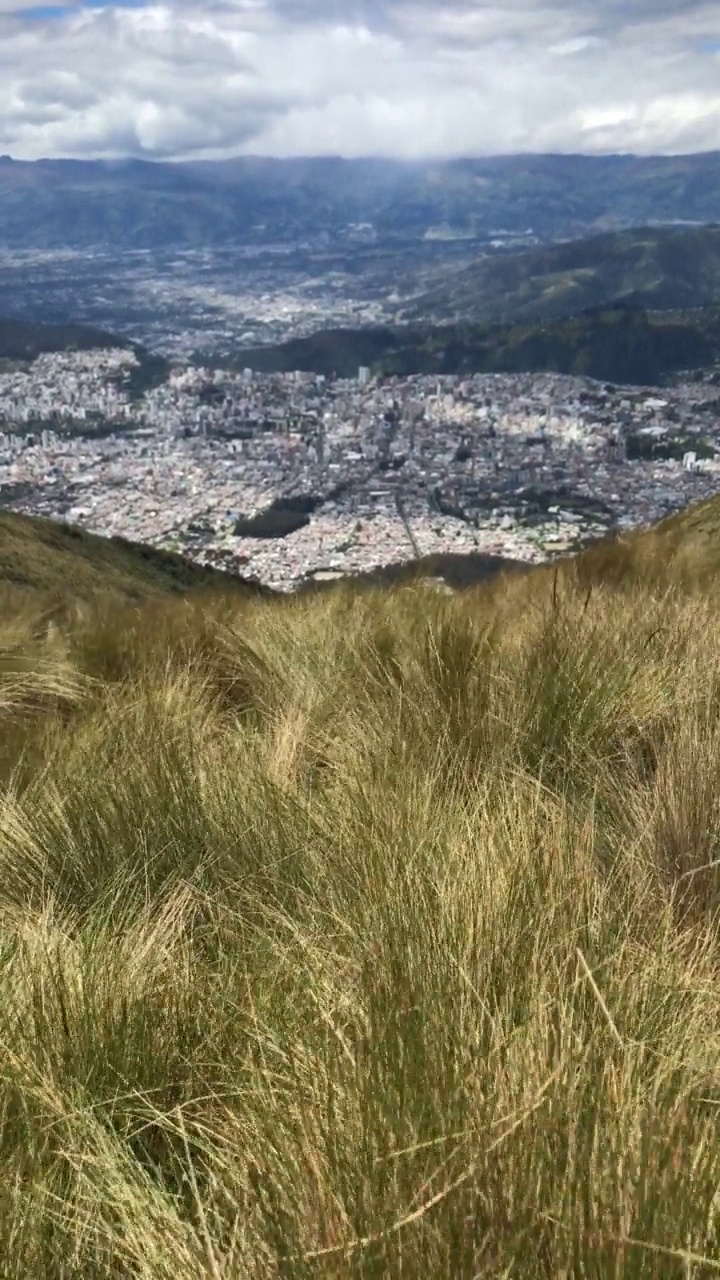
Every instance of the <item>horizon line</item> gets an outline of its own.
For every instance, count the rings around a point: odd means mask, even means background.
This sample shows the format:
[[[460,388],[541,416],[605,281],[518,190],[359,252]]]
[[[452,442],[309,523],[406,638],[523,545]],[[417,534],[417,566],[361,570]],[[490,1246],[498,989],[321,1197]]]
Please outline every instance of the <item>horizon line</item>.
[[[368,162],[415,165],[431,163],[436,164],[448,164],[481,161],[487,162],[517,159],[570,159],[593,160],[617,159],[640,160],[665,160],[720,156],[720,147],[699,150],[638,152],[629,150],[591,151],[570,150],[481,152],[452,155],[429,154],[421,157],[391,156],[374,153],[358,156],[349,156],[338,153],[309,153],[298,155],[277,155],[247,151],[214,158],[192,157],[153,157],[130,153],[114,156],[77,156],[73,155],[41,156],[29,159],[6,153],[0,154],[0,164],[44,164],[59,163],[100,164],[118,167],[131,164],[161,165],[168,164],[222,164],[245,160],[279,163],[325,162],[356,163]]]

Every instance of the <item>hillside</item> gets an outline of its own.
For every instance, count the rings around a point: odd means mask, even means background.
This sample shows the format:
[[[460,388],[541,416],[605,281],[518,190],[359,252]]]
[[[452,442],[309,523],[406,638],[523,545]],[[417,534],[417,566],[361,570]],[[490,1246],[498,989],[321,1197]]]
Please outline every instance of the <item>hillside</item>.
[[[104,331],[80,325],[59,325],[36,323],[6,317],[0,319],[0,360],[31,361],[41,354],[64,351],[80,351],[94,349],[106,349],[132,345]]]
[[[323,236],[345,240],[351,223],[369,223],[380,242],[407,243],[441,229],[442,234],[487,238],[501,229],[545,238],[657,221],[689,220],[703,223],[720,220],[720,152],[670,157],[531,155],[429,162],[328,158],[273,159],[249,156],[230,161],[174,163],[41,160],[24,163],[0,157],[0,244],[15,248],[84,248],[129,249],[215,246]]]
[[[239,578],[199,566],[179,555],[118,538],[103,538],[65,524],[0,510],[0,584],[26,592],[60,596],[65,592],[77,597],[87,597],[102,592],[130,600],[138,600],[151,596],[177,595],[201,588],[217,588],[230,593],[257,594],[261,589]]]
[[[358,365],[367,365],[374,373],[406,376],[419,373],[458,374],[493,372],[553,372],[581,375],[618,383],[657,384],[679,370],[712,367],[720,358],[720,307],[681,311],[647,312],[640,309],[609,306],[555,322],[533,322],[511,325],[474,325],[469,323],[354,329],[329,329],[278,345],[241,350],[230,363],[235,368],[249,367],[262,372],[288,372],[295,369],[329,376],[356,377]]]
[[[615,578],[628,570],[639,577],[644,574],[664,580],[669,584],[692,581],[711,586],[717,582],[720,571],[720,495],[680,510],[647,528],[634,531],[584,552],[587,567],[596,565],[599,573]]]
[[[477,323],[557,319],[589,309],[616,304],[659,310],[720,305],[720,225],[677,229],[652,227],[617,231],[511,254],[481,258],[459,271],[445,272],[442,280],[404,307],[402,318],[408,321],[471,320]]]
[[[273,591],[254,581],[200,566],[185,557],[116,537],[106,539],[62,523],[0,510],[0,590],[8,599],[62,603],[65,598],[88,599],[100,596],[130,603],[175,598],[199,593],[248,598],[273,597]],[[677,579],[710,582],[720,570],[720,496],[682,510],[654,526],[594,542],[576,556],[558,560],[563,579],[581,580],[583,584],[658,579],[668,584]],[[529,567],[524,563],[489,555],[453,553],[390,565],[344,580],[359,589],[385,588],[422,579],[441,580],[456,590],[507,580],[508,574],[525,580],[555,572],[552,566]],[[300,588],[298,594],[334,594],[338,584],[332,580],[315,582],[311,579]]]
[[[164,382],[169,374],[170,363],[165,357],[149,352],[142,345],[100,329],[74,324],[44,324],[3,316],[0,320],[0,372],[4,362],[17,367],[28,365],[39,356],[48,353],[75,352],[101,349],[124,348],[133,351],[139,363],[130,370],[123,384],[131,399],[138,399],[148,390]]]
[[[506,1276],[527,1280],[705,1280],[720,1271],[720,698],[720,594],[716,582],[654,581],[638,557],[634,579],[577,581],[568,567],[495,578],[468,593],[447,594],[419,585],[390,590],[337,591],[291,599],[92,601],[49,626],[40,601],[0,610],[0,1268],[4,1280],[460,1280]],[[720,508],[717,500],[666,522],[657,539],[687,536],[716,565]]]

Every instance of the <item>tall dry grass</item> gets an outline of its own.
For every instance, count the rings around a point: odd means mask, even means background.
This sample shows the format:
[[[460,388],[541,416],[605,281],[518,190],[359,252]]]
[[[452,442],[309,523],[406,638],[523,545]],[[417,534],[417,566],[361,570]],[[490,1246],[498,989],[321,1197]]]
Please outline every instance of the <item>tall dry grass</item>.
[[[19,609],[0,625],[0,725],[4,746],[0,808],[0,1272],[4,1277],[268,1280],[309,1277],[706,1277],[720,1271],[720,635],[718,606],[709,595],[562,585],[542,576],[452,598],[422,587],[238,606],[227,601],[69,610],[58,625]]]

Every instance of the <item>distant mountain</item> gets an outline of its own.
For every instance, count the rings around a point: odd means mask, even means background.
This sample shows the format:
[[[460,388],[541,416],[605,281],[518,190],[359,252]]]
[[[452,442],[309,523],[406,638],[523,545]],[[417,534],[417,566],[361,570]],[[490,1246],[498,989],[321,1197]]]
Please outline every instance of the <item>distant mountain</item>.
[[[636,307],[659,309],[689,308],[720,304],[720,225],[679,229],[647,227],[613,232],[503,256],[483,257],[459,271],[445,272],[441,281],[403,310],[407,320],[469,319],[476,322],[534,320],[555,320],[584,310],[619,303]]]
[[[720,152],[675,157],[587,156],[519,156],[425,162],[328,158],[275,159],[248,157],[219,162],[168,163],[49,160],[22,163],[0,156],[0,245],[18,248],[61,248],[166,249],[301,240],[306,237],[372,238],[403,243],[430,235],[479,237],[531,231],[542,239],[654,222],[720,222]]]
[[[365,329],[332,329],[274,346],[241,350],[231,363],[234,368],[249,367],[261,372],[289,372],[295,369],[329,376],[354,377],[362,363],[378,374],[464,374],[488,372],[554,372],[590,377],[618,383],[659,384],[680,370],[708,368],[720,361],[720,307],[683,311],[647,312],[641,309],[616,307],[593,310],[555,323],[532,323],[502,326],[485,326],[466,324]]]

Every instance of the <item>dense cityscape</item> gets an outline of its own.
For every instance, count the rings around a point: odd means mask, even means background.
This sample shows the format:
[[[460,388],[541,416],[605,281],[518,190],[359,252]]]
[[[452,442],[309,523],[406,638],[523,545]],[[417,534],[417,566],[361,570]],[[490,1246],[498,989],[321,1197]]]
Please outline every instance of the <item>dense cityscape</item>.
[[[40,355],[29,368],[14,366],[0,374],[0,503],[19,511],[55,517],[104,535],[119,535],[189,554],[194,560],[241,572],[279,589],[291,589],[304,580],[356,572],[435,553],[480,553],[527,561],[545,560],[611,528],[639,525],[720,489],[720,423],[717,388],[712,376],[663,389],[622,387],[558,375],[378,378],[362,367],[355,379],[328,379],[310,374],[268,375],[177,365],[163,384],[133,398],[127,385],[137,360],[131,349]]]

